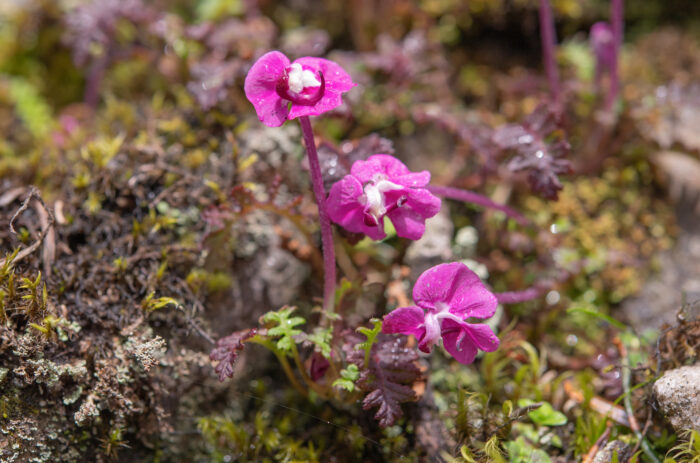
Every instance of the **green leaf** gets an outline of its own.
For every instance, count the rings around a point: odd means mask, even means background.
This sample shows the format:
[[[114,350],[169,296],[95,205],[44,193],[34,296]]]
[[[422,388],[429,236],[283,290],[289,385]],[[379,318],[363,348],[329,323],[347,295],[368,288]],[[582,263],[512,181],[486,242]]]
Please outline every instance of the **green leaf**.
[[[18,77],[12,77],[9,82],[9,99],[14,104],[16,112],[31,134],[37,138],[41,138],[47,135],[51,128],[53,119],[51,107],[46,101],[36,86],[28,80]]]
[[[267,332],[268,336],[281,338],[277,340],[276,347],[283,352],[291,353],[295,348],[296,342],[294,338],[303,332],[295,327],[305,323],[304,317],[291,317],[292,313],[296,310],[296,307],[290,307],[286,306],[275,312],[268,312],[262,318],[264,323],[277,325],[269,328]]]
[[[332,335],[331,328],[322,328],[318,327],[320,328],[316,328],[312,334],[308,336],[308,340],[314,344],[317,349],[326,359],[330,359],[331,349],[331,344],[330,346]]]
[[[337,379],[333,382],[333,387],[338,387],[346,390],[350,392],[353,392],[355,388],[355,382],[359,377],[360,372],[358,368],[355,364],[351,364],[346,368],[340,371],[341,378]]]
[[[567,417],[562,413],[555,410],[548,402],[541,402],[541,406],[533,411],[528,412],[529,418],[536,424],[543,426],[560,426],[567,423]],[[535,404],[535,402],[529,399],[521,399],[517,402],[519,407],[526,407]]]
[[[512,463],[551,463],[551,460],[547,454],[542,450],[534,447],[526,441],[524,437],[520,436],[514,441],[509,441],[504,443],[504,446],[508,452],[509,456],[509,461]]]
[[[369,365],[371,351],[376,339],[380,332],[382,327],[382,321],[376,318],[372,318],[369,322],[373,324],[373,328],[360,327],[356,330],[367,338],[365,341],[356,345],[355,348],[364,350],[365,354],[364,363],[366,369]]]
[[[601,319],[622,330],[626,330],[627,326],[621,322],[613,318],[608,315],[602,313],[595,310],[583,307],[575,307],[567,310],[567,313],[580,313],[591,316]]]

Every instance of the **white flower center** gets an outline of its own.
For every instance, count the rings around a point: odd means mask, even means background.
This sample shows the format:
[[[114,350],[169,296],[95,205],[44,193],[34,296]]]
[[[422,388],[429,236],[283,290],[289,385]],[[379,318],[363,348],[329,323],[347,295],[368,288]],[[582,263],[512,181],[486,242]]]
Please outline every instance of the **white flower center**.
[[[387,211],[385,193],[389,191],[402,189],[405,188],[388,180],[382,175],[377,175],[374,180],[366,184],[363,189],[364,194],[361,198],[361,201],[367,208],[366,212],[371,215],[379,222],[379,220]]]
[[[306,87],[317,87],[321,86],[321,82],[316,77],[315,73],[312,71],[303,69],[301,65],[297,63],[293,63],[288,72],[288,86],[290,91],[297,94],[302,92]]]
[[[444,302],[436,302],[435,307],[436,311],[430,310],[425,314],[425,319],[424,324],[426,331],[425,338],[430,346],[438,343],[441,336],[441,321],[444,319],[448,319],[452,320],[458,324],[464,325],[465,321],[449,311],[450,308],[448,304]],[[457,349],[461,351],[461,343],[465,333],[461,333],[457,342]]]

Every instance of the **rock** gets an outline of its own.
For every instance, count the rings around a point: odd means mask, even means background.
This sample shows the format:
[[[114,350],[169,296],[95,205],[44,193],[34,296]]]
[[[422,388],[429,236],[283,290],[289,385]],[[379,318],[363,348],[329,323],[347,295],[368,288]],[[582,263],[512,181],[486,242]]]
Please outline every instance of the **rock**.
[[[450,217],[449,211],[444,201],[441,210],[437,215],[427,220],[425,233],[421,239],[413,242],[408,248],[406,254],[406,264],[412,268],[412,276],[415,278],[423,272],[432,266],[451,261],[453,257],[451,246],[453,235],[454,227]]]
[[[684,301],[700,300],[700,233],[681,232],[674,249],[664,252],[658,257],[659,269],[658,274],[647,281],[638,295],[623,302],[621,309],[625,318],[636,330],[641,331],[649,328],[658,329],[664,324],[672,325],[675,321],[678,308],[682,306]]]
[[[658,403],[663,414],[677,432],[689,429],[700,430],[700,365],[693,365],[666,371],[662,377],[653,385],[653,394]]]
[[[606,445],[602,450],[598,451],[592,463],[610,463],[614,461],[627,461],[631,454],[631,450],[629,446],[621,441],[617,440],[613,440]],[[617,460],[612,460],[616,452],[617,456]]]

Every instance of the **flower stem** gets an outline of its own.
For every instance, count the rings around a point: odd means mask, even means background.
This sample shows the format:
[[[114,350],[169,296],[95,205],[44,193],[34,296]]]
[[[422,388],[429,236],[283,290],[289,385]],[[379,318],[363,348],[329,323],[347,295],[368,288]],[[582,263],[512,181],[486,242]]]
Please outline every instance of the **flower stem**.
[[[292,385],[299,393],[305,397],[308,397],[308,391],[298,382],[284,353],[277,349],[273,343],[266,339],[257,336],[245,342],[251,342],[265,347],[275,355],[280,363],[287,377]]]
[[[527,226],[531,224],[528,219],[518,212],[507,206],[495,202],[485,196],[469,191],[451,187],[428,185],[426,188],[431,192],[437,195],[450,199],[467,202],[503,212],[509,217],[517,221],[520,225]]]
[[[324,277],[324,300],[323,309],[328,313],[333,313],[334,309],[335,288],[336,282],[336,263],[334,246],[332,228],[326,205],[326,194],[323,182],[321,170],[310,121],[308,116],[301,116],[299,119],[308,155],[311,178],[314,192],[318,206],[325,274]]]
[[[326,390],[320,385],[312,380],[307,373],[305,368],[301,360],[296,344],[292,344],[292,357],[297,368],[302,378],[308,387],[315,392],[322,398],[327,398]]]
[[[610,86],[606,102],[606,110],[611,110],[617,98],[619,91],[619,64],[620,50],[622,42],[624,17],[623,10],[623,0],[612,0],[611,5],[610,19],[614,45],[614,57],[611,64],[610,75]]]
[[[549,0],[540,0],[539,7],[539,12],[540,34],[544,64],[549,86],[551,97],[555,104],[559,104],[559,99],[560,93],[558,72],[555,58],[556,34],[551,10]]]

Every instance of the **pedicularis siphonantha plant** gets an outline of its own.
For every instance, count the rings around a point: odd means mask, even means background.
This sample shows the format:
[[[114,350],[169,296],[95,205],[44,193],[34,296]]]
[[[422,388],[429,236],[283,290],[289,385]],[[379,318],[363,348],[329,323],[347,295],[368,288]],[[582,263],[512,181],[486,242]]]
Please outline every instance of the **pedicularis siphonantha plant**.
[[[464,264],[459,262],[443,263],[427,270],[418,278],[413,288],[414,305],[396,308],[382,319],[375,318],[353,330],[336,308],[353,285],[345,278],[337,291],[335,247],[332,222],[352,233],[364,235],[372,240],[386,239],[386,224],[390,221],[397,236],[407,240],[419,240],[425,233],[426,221],[440,212],[441,197],[471,203],[501,211],[521,225],[529,225],[529,221],[516,211],[473,192],[430,184],[431,176],[428,171],[413,172],[398,159],[388,154],[378,153],[353,163],[348,174],[326,191],[309,116],[319,116],[340,106],[343,94],[356,87],[349,74],[335,62],[320,58],[306,57],[291,61],[280,52],[272,51],[259,58],[246,77],[244,89],[261,122],[270,127],[278,127],[292,119],[299,119],[308,158],[311,182],[317,205],[324,267],[324,294],[320,320],[315,328],[303,332],[306,319],[295,313],[295,307],[287,306],[262,316],[259,327],[237,332],[220,340],[210,357],[218,363],[215,369],[221,380],[233,376],[233,363],[246,342],[263,345],[275,354],[291,383],[300,394],[353,403],[363,397],[363,409],[377,408],[376,417],[382,427],[392,425],[402,414],[400,403],[418,399],[412,385],[421,378],[419,350],[428,355],[438,343],[457,361],[466,365],[473,362],[479,351],[492,352],[498,348],[499,340],[492,328],[483,321],[493,316],[499,303],[520,302],[540,296],[539,288],[518,292],[495,294]]]

